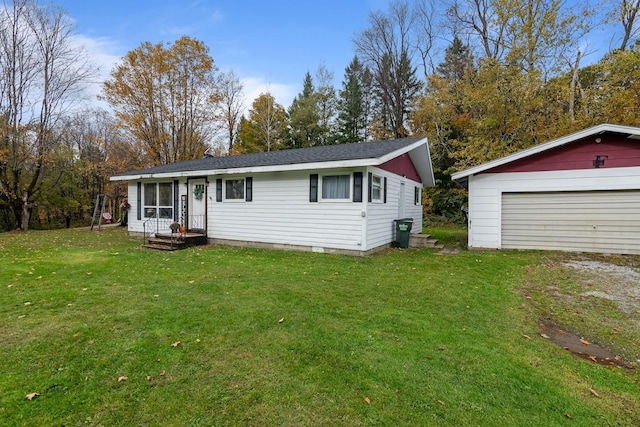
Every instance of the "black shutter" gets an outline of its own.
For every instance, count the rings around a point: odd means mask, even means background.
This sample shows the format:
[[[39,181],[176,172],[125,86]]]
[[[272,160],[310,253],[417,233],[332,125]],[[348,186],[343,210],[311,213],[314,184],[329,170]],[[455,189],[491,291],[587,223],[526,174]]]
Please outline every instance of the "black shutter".
[[[141,182],[137,182],[137,220],[141,220],[142,218],[142,184]]]
[[[363,173],[361,172],[354,172],[353,177],[354,177],[353,190],[353,202],[362,202],[363,188],[362,190]]]
[[[368,175],[368,202],[372,203],[372,176],[373,176],[371,172],[369,172]]]
[[[387,203],[387,177],[384,177],[383,192],[384,190],[383,197],[383,203]]]
[[[178,180],[174,180],[173,184],[173,190],[174,196],[173,205],[174,221],[178,222],[179,206],[179,182]]]
[[[222,202],[222,179],[218,178],[220,179],[216,179],[216,201],[218,202]]]
[[[252,177],[246,177],[245,180],[246,189],[245,192],[245,201],[250,202],[252,201]]]
[[[309,201],[312,202],[317,202],[318,200],[318,174],[311,174],[310,177],[310,184]]]

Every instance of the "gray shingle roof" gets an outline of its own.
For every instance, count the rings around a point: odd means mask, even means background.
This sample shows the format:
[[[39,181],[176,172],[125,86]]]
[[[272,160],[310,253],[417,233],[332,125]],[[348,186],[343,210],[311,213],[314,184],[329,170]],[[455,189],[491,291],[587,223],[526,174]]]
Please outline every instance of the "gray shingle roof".
[[[218,157],[206,157],[199,159],[180,162],[139,170],[131,171],[115,175],[115,177],[122,176],[146,174],[173,173],[189,171],[202,171],[231,169],[253,167],[286,165],[350,160],[371,159],[379,158],[417,142],[424,138],[407,138],[401,139],[363,143],[358,143],[313,147],[249,154]]]

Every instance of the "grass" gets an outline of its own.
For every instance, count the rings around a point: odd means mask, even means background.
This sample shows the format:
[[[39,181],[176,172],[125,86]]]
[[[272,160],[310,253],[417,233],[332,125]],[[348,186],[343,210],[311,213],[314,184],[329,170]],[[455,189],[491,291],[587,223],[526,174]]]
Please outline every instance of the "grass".
[[[439,255],[433,250],[389,250],[366,258],[240,248],[208,247],[169,253],[144,250],[120,228],[97,232],[73,230],[0,234],[0,373],[0,426],[67,425],[113,426],[150,425],[210,426],[215,425],[409,425],[629,426],[640,424],[640,396],[637,373],[599,366],[572,356],[537,335],[537,319],[545,310],[542,297],[532,305],[524,296],[523,287],[542,289],[552,276],[543,267],[551,255],[534,252],[463,251],[454,255]],[[460,232],[435,231],[435,237],[453,244],[461,241]],[[30,401],[24,396],[34,392],[40,395]]]

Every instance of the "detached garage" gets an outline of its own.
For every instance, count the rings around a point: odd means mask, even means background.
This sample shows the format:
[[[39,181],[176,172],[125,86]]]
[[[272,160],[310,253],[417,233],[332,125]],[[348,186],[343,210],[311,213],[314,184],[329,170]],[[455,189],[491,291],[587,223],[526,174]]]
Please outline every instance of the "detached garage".
[[[469,248],[539,249],[629,254],[640,254],[640,128],[602,124],[455,174],[452,179],[469,186]]]

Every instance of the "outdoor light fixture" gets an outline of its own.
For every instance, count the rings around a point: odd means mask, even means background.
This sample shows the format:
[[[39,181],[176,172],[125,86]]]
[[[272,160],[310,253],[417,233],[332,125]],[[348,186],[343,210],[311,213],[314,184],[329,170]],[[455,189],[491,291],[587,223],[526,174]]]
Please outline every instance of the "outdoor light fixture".
[[[593,162],[594,169],[595,168],[599,168],[604,165],[605,161],[608,157],[608,156],[595,155],[597,156]]]

